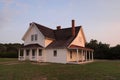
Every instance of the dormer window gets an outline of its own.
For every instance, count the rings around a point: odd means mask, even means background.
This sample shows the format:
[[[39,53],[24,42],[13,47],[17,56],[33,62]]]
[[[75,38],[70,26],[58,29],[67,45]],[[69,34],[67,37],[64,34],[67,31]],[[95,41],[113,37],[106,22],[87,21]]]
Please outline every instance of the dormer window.
[[[31,41],[37,41],[38,37],[38,35],[37,34],[33,34],[32,36],[31,34]]]

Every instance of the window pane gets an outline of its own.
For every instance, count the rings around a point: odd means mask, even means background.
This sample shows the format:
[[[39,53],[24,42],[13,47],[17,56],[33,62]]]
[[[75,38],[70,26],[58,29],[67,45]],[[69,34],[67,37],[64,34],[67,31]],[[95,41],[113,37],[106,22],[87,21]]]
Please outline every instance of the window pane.
[[[35,34],[35,40],[37,40],[37,34]]]
[[[26,50],[26,56],[30,56],[29,55],[30,50]]]
[[[31,35],[31,41],[35,40],[34,39],[34,35]]]
[[[54,51],[54,55],[56,58],[57,55],[57,51],[55,49]]]
[[[35,49],[32,49],[32,56],[35,56]]]
[[[42,51],[43,50],[39,49],[39,56],[42,56]]]

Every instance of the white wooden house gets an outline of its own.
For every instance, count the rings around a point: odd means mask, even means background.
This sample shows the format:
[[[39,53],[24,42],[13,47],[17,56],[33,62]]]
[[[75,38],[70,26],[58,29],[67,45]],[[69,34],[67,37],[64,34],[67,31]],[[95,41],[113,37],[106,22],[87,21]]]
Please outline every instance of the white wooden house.
[[[19,49],[18,60],[26,60],[42,62],[46,62],[61,63],[81,63],[91,61],[93,61],[93,50],[88,48],[85,48],[85,43],[86,41],[85,36],[83,30],[81,26],[75,26],[75,20],[72,20],[72,27],[66,28],[61,28],[61,26],[57,26],[57,29],[54,30],[42,25],[38,24],[34,22],[30,23],[29,28],[24,35],[22,39],[24,41],[24,45],[23,47]]]

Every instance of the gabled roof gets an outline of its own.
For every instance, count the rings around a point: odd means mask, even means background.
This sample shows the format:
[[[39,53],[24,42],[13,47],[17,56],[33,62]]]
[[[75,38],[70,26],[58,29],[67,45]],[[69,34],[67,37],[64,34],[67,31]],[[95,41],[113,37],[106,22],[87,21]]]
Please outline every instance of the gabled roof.
[[[42,25],[38,24],[34,22],[34,23],[40,31],[41,33],[42,31],[42,34],[46,37],[58,40],[65,40],[71,37],[72,35],[72,28],[71,27],[69,28],[65,28],[58,30],[54,30]],[[81,27],[82,26],[78,26],[76,27],[75,28],[75,37],[79,31]]]
[[[54,30],[39,24],[35,23],[34,23],[40,31],[45,37],[54,39],[54,41],[45,48],[67,48],[70,43],[72,42],[77,35],[81,27],[82,26],[79,26],[75,27],[75,35],[73,38],[72,33],[72,28],[71,27],[69,28],[65,28],[57,30]]]
[[[34,23],[40,31],[41,33],[42,31],[42,34],[46,37],[54,39],[55,38],[54,35],[54,31],[51,29],[45,26],[35,23]]]
[[[55,39],[51,44],[46,47],[49,48],[67,48],[69,45],[74,39],[77,35],[81,27],[82,26],[77,26],[79,27],[75,27],[75,32],[76,30],[75,35],[73,38],[72,33],[72,28],[66,28],[58,30],[54,30],[55,38]]]
[[[72,37],[72,28],[71,27],[69,28],[65,28],[58,30],[54,30],[55,35],[55,39],[58,40],[66,40]],[[82,26],[78,26],[76,27],[75,28],[75,35],[76,37],[78,33],[81,27]]]
[[[50,44],[46,47],[49,48],[67,48],[74,38],[75,37],[70,37],[72,38],[69,38],[65,40],[55,40]]]
[[[58,30],[54,30],[47,27],[34,22],[31,24],[34,24],[43,35],[47,38],[53,39],[53,42],[49,44],[46,48],[67,48],[70,44],[75,38],[78,34],[79,30],[80,32],[81,26],[79,26],[75,27],[75,36],[72,36],[72,27],[68,28],[63,28]],[[36,47],[36,45],[39,47],[41,46],[38,46],[38,44],[33,44],[35,45],[32,44],[32,46],[34,46]],[[31,46],[31,43],[30,45],[27,45],[23,47],[27,47]]]

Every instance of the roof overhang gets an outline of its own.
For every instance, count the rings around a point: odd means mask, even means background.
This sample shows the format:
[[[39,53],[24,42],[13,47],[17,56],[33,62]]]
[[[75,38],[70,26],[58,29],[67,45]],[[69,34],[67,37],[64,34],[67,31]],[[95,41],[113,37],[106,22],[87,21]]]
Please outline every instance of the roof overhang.
[[[25,45],[22,47],[20,48],[38,48],[43,49],[44,47],[38,44],[27,44],[29,45]]]
[[[70,49],[78,49],[90,51],[95,51],[92,49],[80,46],[75,45],[71,45],[67,48]]]

